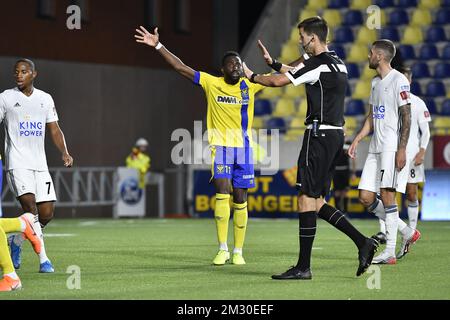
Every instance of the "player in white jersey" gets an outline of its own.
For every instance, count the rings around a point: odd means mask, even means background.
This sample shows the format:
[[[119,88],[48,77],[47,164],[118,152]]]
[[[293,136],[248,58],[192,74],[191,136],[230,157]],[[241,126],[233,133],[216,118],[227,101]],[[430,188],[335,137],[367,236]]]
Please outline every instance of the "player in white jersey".
[[[405,228],[398,228],[399,222],[399,215],[395,199],[396,191],[404,193],[406,188],[408,168],[409,164],[407,160],[406,149],[409,136],[411,119],[409,83],[405,76],[392,68],[390,64],[396,52],[395,45],[389,40],[382,39],[374,42],[368,56],[370,69],[376,69],[378,76],[372,80],[372,88],[369,100],[370,110],[363,127],[356,137],[349,149],[349,156],[353,158],[356,156],[356,149],[359,142],[374,129],[369,148],[369,153],[364,166],[359,186],[359,199],[362,204],[386,223],[386,249],[371,262],[375,264],[396,264],[395,248],[396,244],[397,230],[401,232],[407,240],[415,236],[415,231],[406,226]],[[381,201],[376,198],[380,191]]]
[[[25,212],[32,212],[35,216],[34,228],[40,237],[42,244],[42,249],[39,255],[40,263],[40,272],[46,273],[55,272],[52,265],[46,254],[42,232],[41,228],[45,227],[53,217],[54,207],[56,196],[52,180],[48,170],[45,152],[45,133],[47,128],[54,143],[61,153],[65,167],[72,167],[73,159],[68,152],[64,136],[58,124],[58,117],[52,97],[48,94],[38,89],[34,88],[33,83],[37,75],[34,63],[27,59],[19,59],[15,65],[15,79],[17,86],[0,94],[0,121],[3,121],[5,129],[5,168],[7,180],[9,185]],[[24,239],[22,235],[18,234],[11,239],[11,256],[16,269],[20,268],[21,258],[21,246]]]
[[[429,122],[431,122],[431,117],[429,111],[426,106],[425,102],[414,94],[410,94],[411,102],[411,125],[410,134],[407,146],[407,157],[410,161],[408,172],[408,177],[406,189],[408,204],[408,209],[409,227],[416,230],[419,208],[418,195],[418,183],[425,182],[424,160],[426,149],[430,139],[430,135]],[[409,252],[411,243],[403,239],[401,248],[397,254],[397,259],[399,259]],[[412,73],[410,67],[400,67],[398,70],[405,75],[411,84],[412,79]],[[380,232],[376,237],[383,237],[386,230],[384,221],[380,219]],[[399,227],[404,226],[401,221]],[[415,235],[421,235],[419,233]]]

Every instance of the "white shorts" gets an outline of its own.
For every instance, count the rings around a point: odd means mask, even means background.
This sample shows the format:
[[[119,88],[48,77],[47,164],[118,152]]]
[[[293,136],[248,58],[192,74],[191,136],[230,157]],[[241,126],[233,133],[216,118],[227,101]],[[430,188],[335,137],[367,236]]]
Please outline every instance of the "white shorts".
[[[365,163],[358,188],[358,189],[370,191],[376,193],[380,192],[380,188],[389,188],[396,189],[396,192],[405,193],[408,176],[410,160],[407,155],[406,165],[399,173],[395,167],[395,156],[396,152],[383,152],[381,153],[369,153]]]
[[[7,180],[11,190],[15,194],[16,198],[28,193],[34,194],[36,199],[36,203],[54,201],[56,201],[56,195],[52,179],[48,171],[38,171],[26,169],[14,169],[6,172]]]
[[[407,183],[420,183],[425,182],[425,172],[424,165],[423,163],[417,167],[414,163],[414,157],[412,157],[409,168],[408,176],[408,180]]]

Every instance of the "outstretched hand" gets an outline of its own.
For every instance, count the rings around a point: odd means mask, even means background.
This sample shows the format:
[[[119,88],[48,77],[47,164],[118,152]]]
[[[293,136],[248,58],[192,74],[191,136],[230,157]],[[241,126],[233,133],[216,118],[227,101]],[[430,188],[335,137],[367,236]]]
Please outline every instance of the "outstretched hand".
[[[245,62],[243,62],[243,68],[245,76],[249,79],[250,79],[252,74],[253,74],[253,71],[248,68]]]
[[[154,34],[152,34],[146,30],[143,26],[140,26],[140,29],[136,29],[137,34],[135,35],[136,41],[136,42],[141,43],[154,47],[159,43],[159,35],[157,26],[154,30]]]
[[[260,49],[267,64],[270,65],[273,63],[273,60],[268,51],[261,41],[262,40],[258,40],[258,46]]]

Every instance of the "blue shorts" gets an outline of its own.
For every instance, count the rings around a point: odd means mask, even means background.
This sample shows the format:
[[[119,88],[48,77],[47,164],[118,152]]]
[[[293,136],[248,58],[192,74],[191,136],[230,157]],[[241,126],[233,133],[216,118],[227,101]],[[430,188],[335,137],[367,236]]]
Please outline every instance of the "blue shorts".
[[[232,181],[232,187],[246,189],[255,187],[254,176],[253,152],[251,148],[225,147],[223,146],[211,146],[212,174],[211,180],[215,179],[226,178]]]

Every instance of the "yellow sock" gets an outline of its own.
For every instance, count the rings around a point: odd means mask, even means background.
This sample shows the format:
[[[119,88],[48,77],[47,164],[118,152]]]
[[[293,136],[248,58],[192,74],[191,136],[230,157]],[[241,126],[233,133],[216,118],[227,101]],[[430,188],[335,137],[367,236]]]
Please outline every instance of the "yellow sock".
[[[233,221],[234,227],[234,248],[242,249],[244,243],[248,217],[247,202],[243,202],[245,203],[239,204],[233,203],[234,211]]]
[[[230,216],[230,206],[229,202],[230,196],[229,194],[224,194],[216,193],[216,201],[214,214],[216,223],[217,233],[219,244],[223,243],[227,243],[228,227]]]
[[[15,273],[15,270],[12,263],[9,251],[7,241],[6,234],[2,227],[0,225],[0,267],[2,270],[3,274]]]
[[[19,219],[20,218],[4,218],[0,219],[0,226],[6,234],[7,233],[16,232],[20,232],[22,231],[21,227],[21,223]]]

